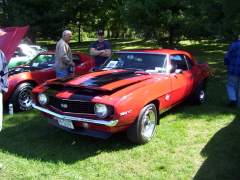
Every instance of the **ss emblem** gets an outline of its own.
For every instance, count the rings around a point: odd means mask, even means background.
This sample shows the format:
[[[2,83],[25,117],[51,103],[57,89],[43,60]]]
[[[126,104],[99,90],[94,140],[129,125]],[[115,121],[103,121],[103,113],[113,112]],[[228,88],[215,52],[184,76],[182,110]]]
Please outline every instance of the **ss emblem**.
[[[66,104],[61,104],[62,109],[63,108],[67,108],[69,106]]]

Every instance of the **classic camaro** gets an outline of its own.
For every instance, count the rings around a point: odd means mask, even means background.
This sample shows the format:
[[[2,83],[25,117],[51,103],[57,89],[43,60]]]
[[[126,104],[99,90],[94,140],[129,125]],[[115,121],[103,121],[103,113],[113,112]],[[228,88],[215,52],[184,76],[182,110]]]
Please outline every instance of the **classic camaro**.
[[[90,73],[79,74],[58,79],[49,80],[33,89],[32,94],[33,107],[41,111],[48,119],[48,123],[73,133],[103,138],[108,138],[111,134],[126,130],[128,139],[134,143],[139,144],[145,144],[153,138],[156,126],[159,122],[159,115],[165,111],[180,103],[188,97],[193,104],[202,104],[205,98],[206,84],[212,75],[212,71],[207,63],[197,63],[195,59],[187,52],[178,50],[162,49],[153,49],[151,50],[124,50],[115,52],[102,66],[99,71]]]
[[[41,52],[34,58],[25,64],[11,68],[9,68],[9,73],[8,78],[9,86],[8,91],[3,97],[4,102],[8,101],[13,104],[14,110],[28,110],[32,108],[31,94],[31,90],[36,86],[50,79],[56,78],[56,73],[53,66],[55,61],[55,51],[47,51],[45,52]],[[93,67],[94,63],[92,58],[82,53],[72,52],[73,60],[75,62],[75,66],[74,73],[78,74],[81,73],[85,73],[91,71]]]

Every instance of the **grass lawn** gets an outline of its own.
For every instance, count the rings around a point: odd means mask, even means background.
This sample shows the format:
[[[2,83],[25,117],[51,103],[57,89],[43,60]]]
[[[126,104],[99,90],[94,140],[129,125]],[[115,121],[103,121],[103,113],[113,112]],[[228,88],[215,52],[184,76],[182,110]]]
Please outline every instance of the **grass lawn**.
[[[145,145],[139,146],[132,144],[128,141],[124,133],[115,134],[106,140],[69,133],[47,124],[46,119],[43,115],[36,110],[32,110],[25,112],[14,113],[12,116],[7,114],[7,110],[4,111],[3,129],[0,135],[0,163],[4,165],[0,172],[0,179],[5,180],[16,180],[20,179],[33,180],[53,180],[57,179],[62,180],[93,180],[97,179],[102,180],[129,180],[133,179],[148,180],[156,179],[167,180],[224,180],[229,179],[234,180],[240,179],[240,108],[227,108],[228,102],[225,85],[227,77],[226,72],[223,66],[223,57],[227,50],[229,45],[217,44],[203,44],[182,42],[182,49],[191,53],[198,62],[206,62],[210,63],[215,75],[207,85],[207,98],[204,104],[200,106],[193,106],[186,102],[172,109],[161,116],[161,124],[157,127],[155,136],[150,142]],[[127,48],[157,48],[153,42],[138,40],[109,40],[114,51]],[[89,55],[89,48],[92,41],[86,41],[79,43],[71,42],[70,45],[73,51],[80,51]],[[46,44],[40,42],[51,50],[54,50],[56,44]]]

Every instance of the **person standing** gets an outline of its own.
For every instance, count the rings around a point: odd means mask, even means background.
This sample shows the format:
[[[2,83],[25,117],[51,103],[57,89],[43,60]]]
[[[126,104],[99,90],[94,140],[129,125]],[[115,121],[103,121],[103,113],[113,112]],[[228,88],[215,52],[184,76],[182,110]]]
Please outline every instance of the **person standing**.
[[[23,43],[29,45],[31,44],[31,42],[30,38],[26,37],[25,36],[25,41],[24,39]]]
[[[73,68],[75,65],[75,63],[73,62],[71,49],[70,48],[68,44],[68,43],[72,38],[72,32],[69,30],[64,30],[62,34],[62,37],[58,42],[56,46],[55,57],[55,61],[54,68],[56,72],[56,76],[57,78],[66,76],[68,75],[70,71],[70,67],[72,66]]]
[[[0,49],[0,102],[1,100],[0,107],[0,131],[2,130],[2,126],[3,112],[3,94],[7,92],[8,90],[8,79],[7,81],[8,75],[8,69],[5,55]],[[0,36],[2,36],[6,34],[4,31],[0,30]]]
[[[5,55],[0,49],[0,102],[1,100],[0,107],[0,131],[2,130],[2,126],[3,112],[3,94],[7,92],[8,90],[8,80],[7,82],[8,74],[8,69]],[[4,31],[0,30],[0,36],[2,36],[6,34]],[[0,164],[0,169],[2,169],[2,164]]]
[[[111,50],[110,43],[108,41],[104,40],[104,32],[103,30],[99,30],[98,33],[98,40],[92,43],[91,46],[90,50],[90,54],[94,56],[95,62],[95,71],[97,71],[101,66],[108,58],[111,54]]]
[[[224,58],[224,65],[226,69],[227,67],[228,73],[228,79],[226,85],[227,92],[229,100],[229,107],[233,107],[235,106],[240,107],[240,34],[238,37],[238,40],[233,42],[230,46]]]

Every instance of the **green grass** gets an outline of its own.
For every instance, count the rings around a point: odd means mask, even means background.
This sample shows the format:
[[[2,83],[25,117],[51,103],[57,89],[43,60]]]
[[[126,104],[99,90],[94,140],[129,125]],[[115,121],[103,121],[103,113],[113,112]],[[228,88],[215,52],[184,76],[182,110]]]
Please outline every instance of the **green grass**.
[[[172,109],[161,116],[161,124],[157,127],[155,136],[151,142],[142,146],[137,146],[129,142],[124,133],[115,134],[106,140],[69,133],[47,124],[46,119],[43,115],[36,110],[18,113],[11,116],[7,114],[7,109],[4,113],[3,129],[0,135],[0,162],[4,166],[0,173],[0,179],[6,180],[13,179],[45,180],[66,179],[71,180],[82,179],[93,180],[97,179],[108,180],[154,179],[173,180],[179,179],[184,180],[194,179],[195,180],[214,180],[239,179],[240,175],[239,171],[240,165],[240,127],[240,109],[236,108],[227,108],[228,102],[225,85],[227,76],[226,71],[223,66],[223,57],[229,45],[207,44],[188,44],[184,42],[182,49],[191,53],[197,61],[210,63],[215,75],[207,85],[207,98],[204,104],[200,106],[193,106],[186,102]],[[151,48],[155,47],[153,42],[147,42],[134,39],[130,41],[124,40],[110,40],[114,50],[129,48]],[[89,54],[90,41],[86,42],[76,43],[70,43],[72,49]],[[51,48],[55,47],[53,42]]]

